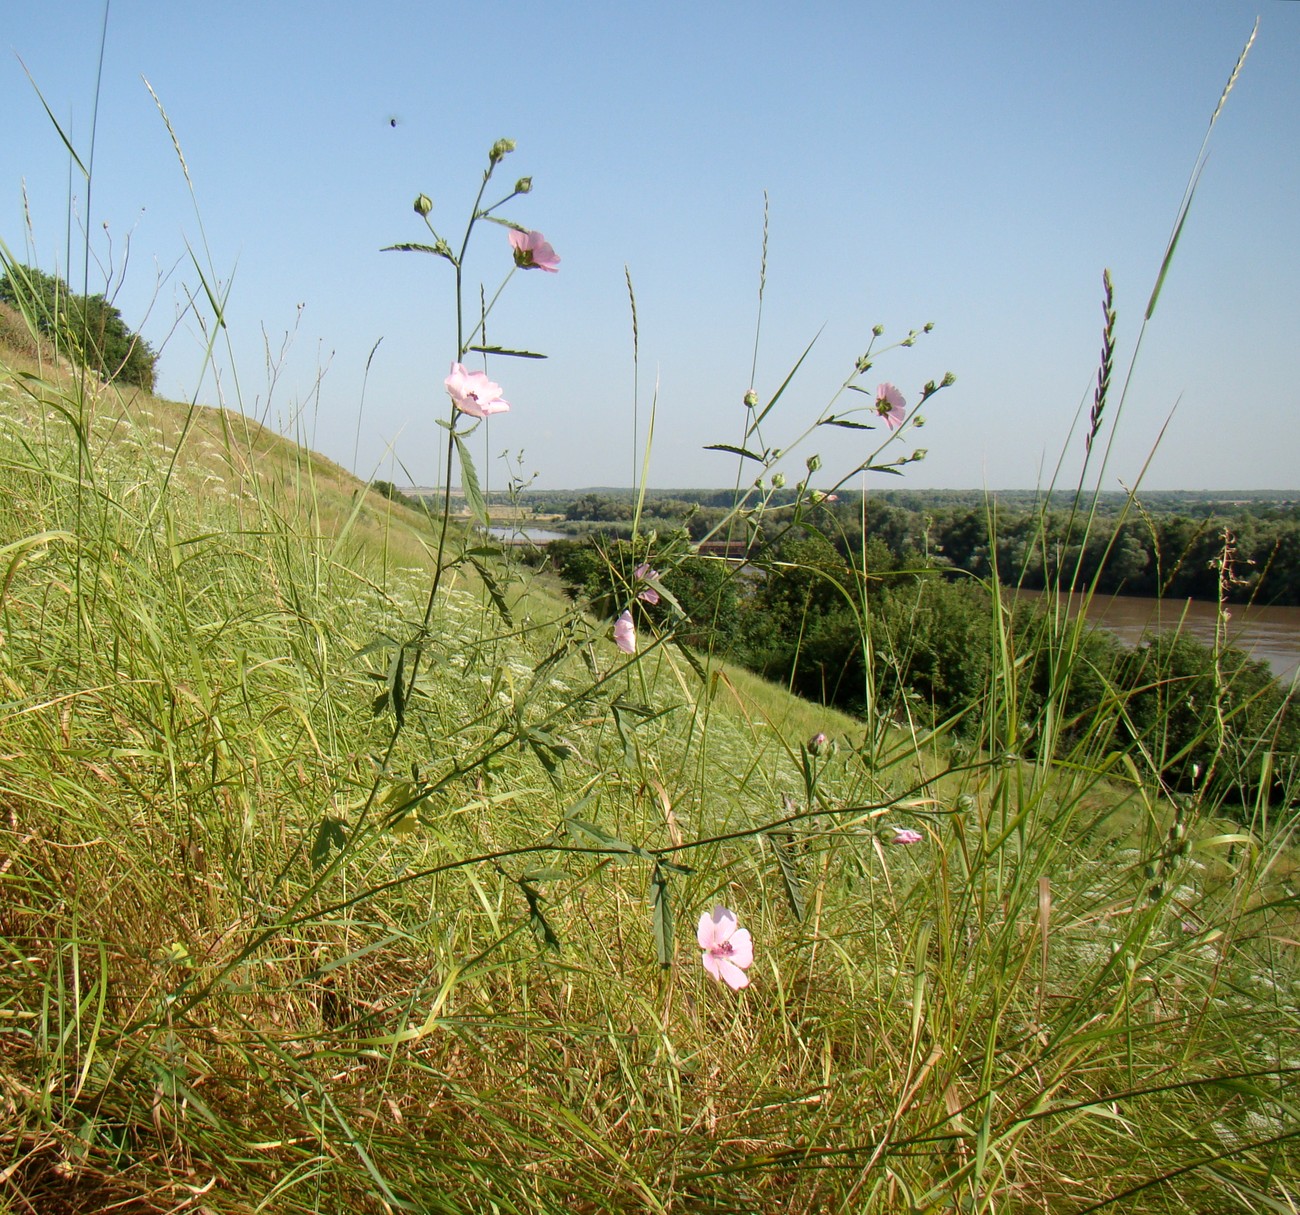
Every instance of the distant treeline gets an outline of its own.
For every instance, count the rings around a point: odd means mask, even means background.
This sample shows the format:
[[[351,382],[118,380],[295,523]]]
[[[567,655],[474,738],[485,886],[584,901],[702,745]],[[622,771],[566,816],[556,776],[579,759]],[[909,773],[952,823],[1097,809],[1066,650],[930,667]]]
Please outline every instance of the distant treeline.
[[[881,543],[897,567],[957,571],[1031,590],[1063,585],[1093,587],[1102,593],[1216,600],[1222,593],[1229,601],[1300,606],[1300,497],[1279,493],[1155,492],[1133,501],[1116,492],[1072,510],[1059,506],[1044,510],[1040,499],[1031,492],[887,491],[866,496],[846,492],[807,513],[806,522],[849,560],[862,554],[864,518],[867,539]],[[675,491],[648,493],[641,514],[642,528],[683,529],[696,541],[713,532],[735,501],[733,490]],[[578,493],[540,492],[528,495],[523,504],[545,513],[561,513],[576,529],[594,523],[611,536],[629,535],[635,506],[629,491],[593,490]],[[793,489],[774,492],[766,505],[770,516],[778,521],[795,500]]]

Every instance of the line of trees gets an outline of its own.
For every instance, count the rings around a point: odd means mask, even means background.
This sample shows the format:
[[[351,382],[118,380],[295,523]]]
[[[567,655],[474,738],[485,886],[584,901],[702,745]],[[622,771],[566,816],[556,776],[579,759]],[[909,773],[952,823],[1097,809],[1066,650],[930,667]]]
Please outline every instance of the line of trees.
[[[1221,593],[1229,602],[1300,606],[1300,503],[1293,501],[1236,502],[1230,510],[1202,495],[1159,494],[1132,507],[1118,494],[1086,522],[1080,513],[1034,509],[1031,494],[1005,495],[987,504],[975,493],[890,493],[868,496],[865,514],[867,538],[883,547],[892,567],[959,571],[988,581],[995,574],[1004,585],[1040,590],[1064,584],[1082,588],[1094,585],[1099,593],[1217,601]],[[735,491],[680,491],[646,497],[642,525],[664,531],[680,526],[695,541],[709,533],[727,513]],[[861,564],[864,508],[860,495],[847,493],[818,507],[817,526],[846,560]],[[630,494],[591,490],[565,503],[566,520],[596,522],[613,534],[630,534],[633,506]],[[793,499],[793,489],[775,493],[768,505],[781,508]]]

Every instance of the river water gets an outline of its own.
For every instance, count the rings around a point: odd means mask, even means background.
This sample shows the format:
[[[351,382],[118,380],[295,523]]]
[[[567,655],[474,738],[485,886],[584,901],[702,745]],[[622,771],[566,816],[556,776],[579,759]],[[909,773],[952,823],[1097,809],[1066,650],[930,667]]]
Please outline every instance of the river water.
[[[1114,634],[1127,645],[1136,645],[1146,632],[1157,632],[1180,628],[1197,639],[1210,643],[1214,642],[1218,610],[1216,604],[1190,600],[1183,601],[1127,596],[1094,599],[1088,614],[1089,619]],[[1230,605],[1226,641],[1267,665],[1283,684],[1291,684],[1300,668],[1300,606],[1269,607]],[[1025,598],[1037,596],[1042,592],[1020,591]]]
[[[488,528],[489,534],[498,539],[511,543],[530,541],[542,544],[555,540],[570,538],[566,534],[533,526],[499,526],[495,525]]]

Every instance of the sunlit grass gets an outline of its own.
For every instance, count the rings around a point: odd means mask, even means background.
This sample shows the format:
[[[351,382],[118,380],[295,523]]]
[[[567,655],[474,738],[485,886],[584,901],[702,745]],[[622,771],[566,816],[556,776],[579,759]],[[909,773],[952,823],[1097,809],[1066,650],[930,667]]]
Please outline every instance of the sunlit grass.
[[[355,511],[356,484],[274,437],[204,414],[182,436],[175,405],[106,393],[93,404],[94,481],[77,483],[65,416],[42,395],[69,387],[18,379],[6,375],[3,649],[3,975],[0,999],[6,1200],[12,1209],[96,1209],[120,1200],[163,1211],[201,1189],[208,1210],[716,1210],[1077,1209],[1198,1164],[1124,1201],[1124,1209],[1241,1209],[1288,1194],[1297,1043],[1293,872],[1283,833],[1229,829],[1206,810],[1180,823],[1187,852],[1169,846],[1177,813],[1085,737],[1064,767],[1001,756],[997,726],[955,756],[945,735],[872,726],[793,699],[742,671],[713,667],[705,681],[669,646],[626,668],[604,635],[575,633],[569,608],[537,587],[511,592],[514,626],[504,628],[478,584],[452,578],[438,604],[431,655],[377,801],[361,820],[389,726],[371,711],[385,659],[357,651],[419,618],[428,568],[418,529],[382,501]],[[736,995],[705,980],[691,936],[695,917],[717,901],[736,909],[758,944],[750,989]],[[654,855],[689,867],[665,878],[678,927],[667,972],[658,968],[648,885]],[[549,773],[523,726],[564,749]],[[619,848],[565,826],[566,814],[598,826]],[[923,845],[890,844],[903,826],[923,831]],[[325,819],[340,823],[343,855],[320,832]],[[801,745],[820,731],[834,744],[814,755]]]
[[[813,705],[675,638],[673,617],[641,622],[636,656],[615,647],[608,614],[572,601],[457,522],[446,531],[239,413],[169,402],[82,375],[22,334],[23,316],[3,313],[0,386],[0,1211],[545,1211],[758,1212],[1294,1210],[1300,1029],[1293,787],[1246,807],[1160,784],[1161,758],[1118,745],[1127,704],[1109,685],[1081,710],[1067,694],[1089,671],[1084,636],[1063,610],[1022,632],[994,593],[986,686],[953,720],[904,697],[884,712],[868,679],[861,718]],[[757,944],[748,987],[735,992],[706,978],[693,935],[699,915],[720,902],[734,911]],[[882,630],[865,572],[845,587],[875,671],[907,663],[907,620]],[[661,583],[671,593],[675,539],[663,537]],[[1033,700],[1023,675],[1040,664],[1049,675]],[[750,446],[780,394],[746,428]],[[1089,441],[1106,414],[1100,386]]]

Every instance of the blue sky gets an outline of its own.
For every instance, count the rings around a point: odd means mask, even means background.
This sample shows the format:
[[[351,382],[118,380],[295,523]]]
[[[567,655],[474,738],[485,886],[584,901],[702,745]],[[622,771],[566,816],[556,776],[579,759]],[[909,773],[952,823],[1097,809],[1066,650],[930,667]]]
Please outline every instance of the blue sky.
[[[639,324],[641,440],[658,389],[649,484],[666,487],[731,485],[736,462],[702,446],[739,440],[753,352],[764,200],[771,206],[766,289],[756,388],[766,398],[819,331],[816,346],[764,429],[768,443],[784,447],[819,414],[881,323],[886,343],[933,321],[933,334],[879,359],[866,381],[894,380],[912,403],[923,382],[951,370],[958,382],[926,407],[926,428],[884,453],[930,452],[895,486],[1021,488],[1078,476],[1083,440],[1069,426],[1092,391],[1100,342],[1102,268],[1112,270],[1119,314],[1118,387],[1207,121],[1258,13],[1260,35],[1217,126],[1191,217],[1137,363],[1103,485],[1133,484],[1171,410],[1174,417],[1145,477],[1147,488],[1297,488],[1300,447],[1295,351],[1300,319],[1300,3],[934,3],[481,4],[228,1],[217,6],[113,0],[108,15],[91,190],[76,176],[18,56],[86,160],[105,7],[97,0],[11,5],[0,39],[0,237],[13,253],[81,284],[81,253],[67,245],[68,202],[91,233],[93,291],[111,264],[122,314],[161,350],[160,390],[172,397],[238,405],[369,477],[435,481],[447,400],[441,385],[455,351],[451,273],[439,259],[379,250],[426,236],[411,203],[421,190],[434,200],[433,222],[457,243],[493,140],[517,140],[499,180],[532,175],[535,190],[503,213],[545,233],[563,259],[560,274],[515,273],[489,321],[490,341],[547,352],[547,361],[495,360],[490,369],[514,407],[472,441],[491,485],[504,483],[500,451],[519,452],[542,488],[629,484],[633,466],[633,362],[625,266],[635,286]],[[201,329],[181,312],[199,286],[190,251],[230,287],[228,345],[205,367]],[[864,458],[885,435],[821,428],[789,465],[820,453],[823,485]],[[490,297],[511,266],[503,231],[483,224],[465,262],[472,310],[482,282]],[[193,180],[196,206],[144,78],[166,106]]]

